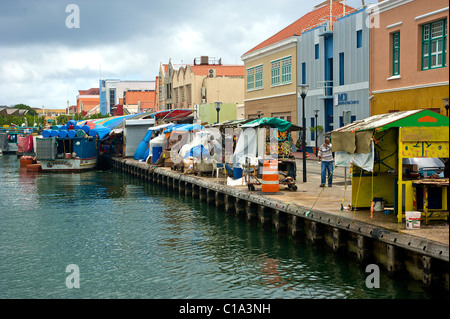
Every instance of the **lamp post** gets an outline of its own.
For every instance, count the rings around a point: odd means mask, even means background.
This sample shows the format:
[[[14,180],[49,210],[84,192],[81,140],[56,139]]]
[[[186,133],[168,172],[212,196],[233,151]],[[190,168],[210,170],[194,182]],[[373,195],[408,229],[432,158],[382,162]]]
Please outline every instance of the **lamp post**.
[[[441,101],[443,101],[445,109],[446,109],[446,115],[448,118],[449,114],[449,98],[445,98]]]
[[[219,123],[219,115],[221,102],[214,102],[216,103],[217,119],[217,123]]]
[[[303,183],[307,182],[306,169],[306,127],[305,106],[305,98],[307,94],[309,86],[306,84],[300,84],[302,85],[298,85],[298,93],[299,95],[302,99],[302,153],[303,175]]]
[[[317,135],[318,135],[317,131],[318,127],[317,129],[318,123],[317,125],[318,121],[318,116],[319,110],[314,110],[315,122],[315,147],[316,153],[315,151],[316,158],[318,154],[318,146]]]

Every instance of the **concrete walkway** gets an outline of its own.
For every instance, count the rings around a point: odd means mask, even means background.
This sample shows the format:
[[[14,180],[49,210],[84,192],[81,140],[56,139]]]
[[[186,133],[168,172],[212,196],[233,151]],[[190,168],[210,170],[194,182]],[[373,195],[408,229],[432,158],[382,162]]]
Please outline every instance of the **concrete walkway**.
[[[341,210],[341,204],[345,208],[351,204],[351,189],[350,180],[347,180],[347,187],[345,187],[345,173],[344,168],[340,167],[336,168],[333,179],[333,187],[319,187],[320,183],[320,163],[314,155],[310,154],[307,163],[307,182],[303,184],[302,159],[301,154],[295,153],[297,165],[297,180],[296,184],[299,189],[295,192],[288,189],[287,186],[280,185],[280,192],[274,195],[261,192],[261,186],[256,186],[254,193],[279,200],[286,203],[290,203],[333,214],[347,218],[364,222],[396,232],[403,233],[424,238],[449,245],[449,225],[447,221],[430,221],[427,226],[423,220],[420,229],[410,230],[406,229],[406,224],[404,219],[402,223],[398,223],[397,217],[392,210],[389,215],[382,212],[374,212],[372,218],[370,215],[370,210],[360,210],[352,211],[348,209]],[[214,177],[200,177],[219,184],[226,184],[226,179],[223,175],[218,178]],[[233,186],[245,192],[249,192],[247,186]]]

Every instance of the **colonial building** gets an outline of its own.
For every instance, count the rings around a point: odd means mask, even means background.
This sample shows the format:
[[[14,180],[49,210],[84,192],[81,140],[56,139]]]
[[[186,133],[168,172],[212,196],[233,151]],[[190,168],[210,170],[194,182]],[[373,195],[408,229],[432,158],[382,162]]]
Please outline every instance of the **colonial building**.
[[[447,0],[389,0],[370,6],[373,18],[377,20],[378,26],[370,29],[370,69],[371,115],[400,111],[418,109],[430,109],[436,112],[446,115],[443,99],[449,99],[449,59],[447,51],[449,43],[447,35],[449,11],[449,4]]]
[[[193,65],[186,65],[179,68],[174,74],[172,79],[173,89],[173,104],[174,108],[188,108],[193,109],[195,105],[199,105],[220,102],[224,104],[229,103],[238,104],[242,104],[244,99],[244,65],[223,65],[221,59],[217,60],[206,56],[194,60]]]
[[[244,62],[246,72],[245,81],[245,98],[244,105],[246,118],[267,117],[278,117],[298,125],[302,123],[298,120],[301,115],[298,110],[299,102],[297,95],[297,87],[301,82],[299,81],[298,66],[299,57],[297,43],[299,38],[304,32],[322,24],[327,24],[330,20],[335,22],[338,17],[354,9],[334,1],[330,5],[329,1],[324,5],[319,6],[282,30],[245,53],[241,58]]]
[[[157,77],[156,86],[155,90],[157,91],[157,100],[158,110],[162,110],[166,109],[165,104],[166,90],[165,85],[165,81],[166,75],[168,68],[168,64],[164,64],[160,63],[159,72],[159,73]]]

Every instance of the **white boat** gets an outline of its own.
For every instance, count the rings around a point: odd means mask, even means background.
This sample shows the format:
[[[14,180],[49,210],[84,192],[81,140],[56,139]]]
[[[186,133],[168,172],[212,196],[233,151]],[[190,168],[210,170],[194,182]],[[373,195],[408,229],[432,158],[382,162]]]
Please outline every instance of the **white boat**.
[[[41,165],[43,171],[73,172],[82,171],[93,169],[97,166],[98,157],[97,144],[97,137],[87,137],[61,138],[54,137],[46,138],[36,138],[36,147],[35,145],[36,159]]]

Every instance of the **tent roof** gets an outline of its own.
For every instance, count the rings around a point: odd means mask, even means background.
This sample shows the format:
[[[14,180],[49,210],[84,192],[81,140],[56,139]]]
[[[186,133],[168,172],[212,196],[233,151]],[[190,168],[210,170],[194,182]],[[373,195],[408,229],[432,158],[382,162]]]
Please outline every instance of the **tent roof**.
[[[266,117],[258,119],[249,122],[241,126],[243,128],[256,127],[265,126],[269,126],[277,129],[282,132],[289,130],[294,131],[301,130],[301,128],[285,120],[273,117]]]
[[[449,118],[429,110],[412,110],[406,111],[376,115],[367,118],[363,120],[357,121],[335,130],[333,132],[346,132],[363,131],[376,129],[385,130],[394,127],[426,127],[449,126]]]

